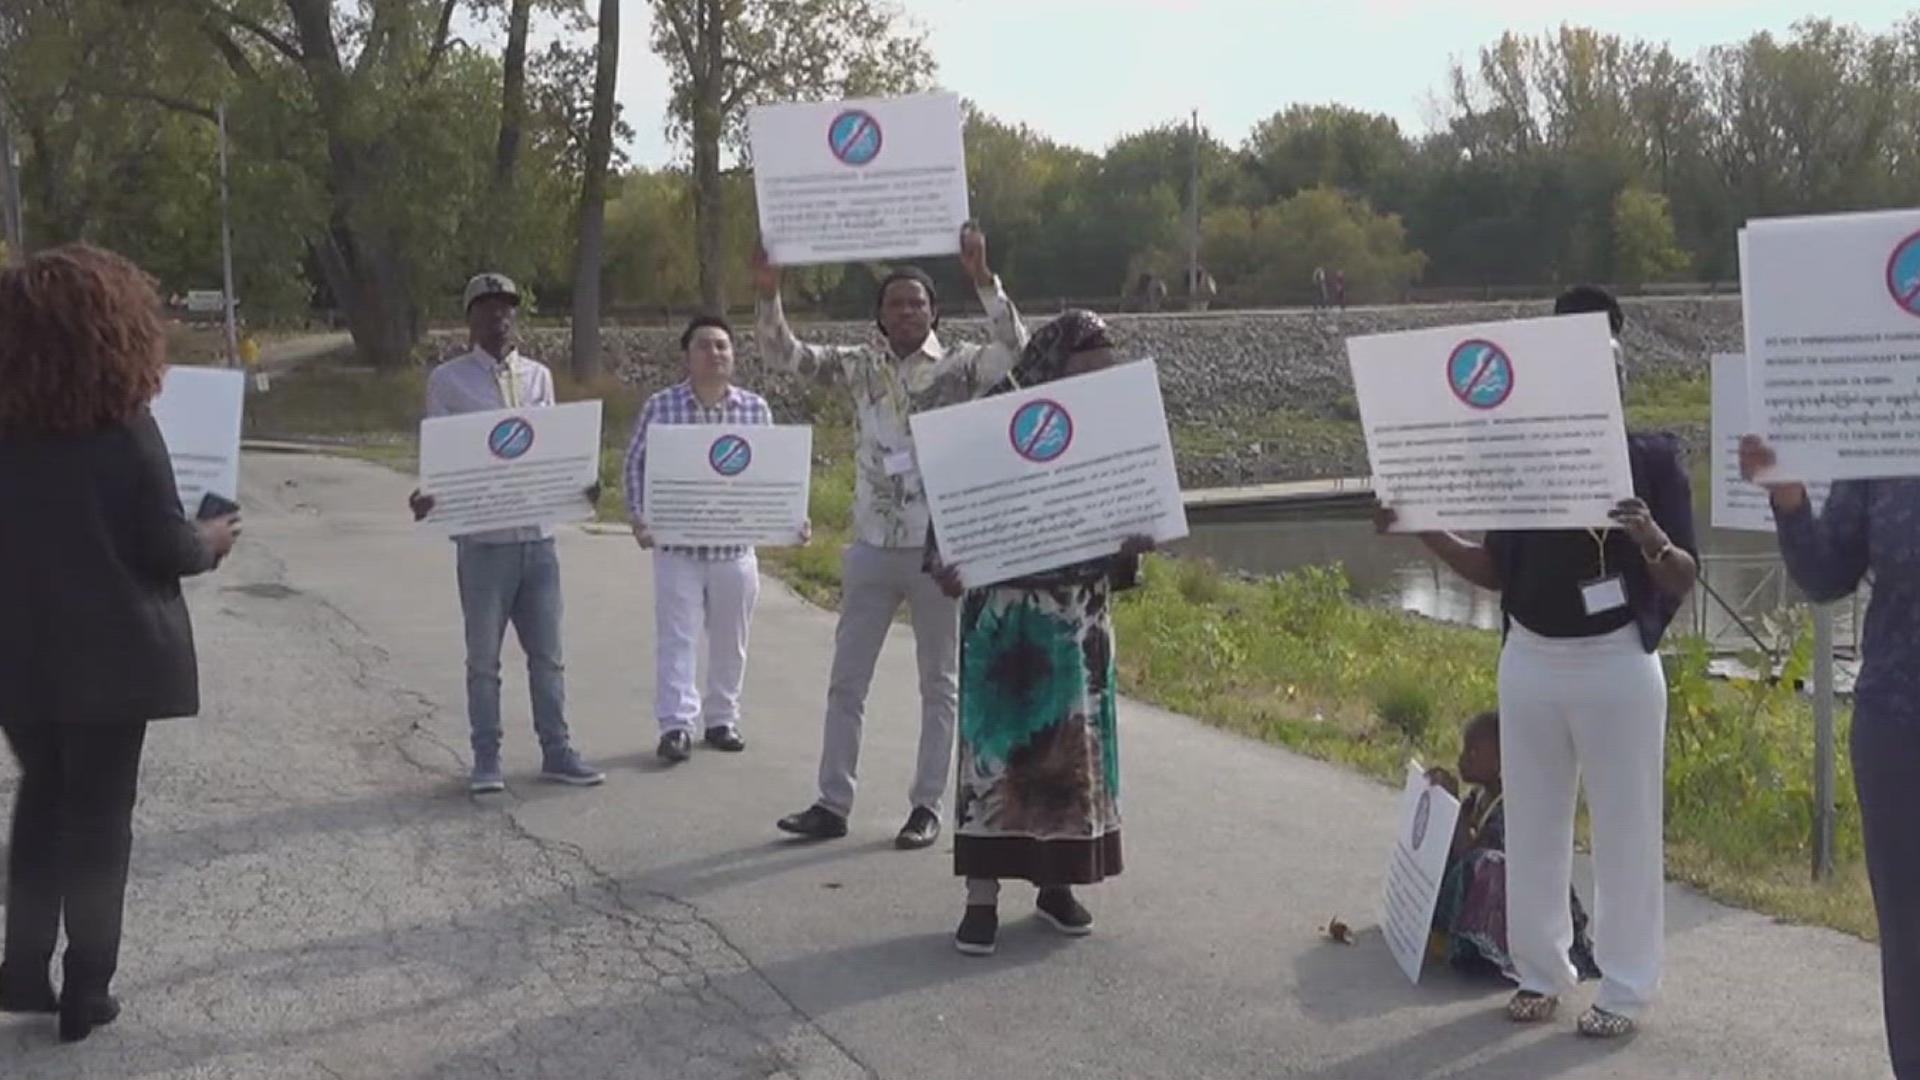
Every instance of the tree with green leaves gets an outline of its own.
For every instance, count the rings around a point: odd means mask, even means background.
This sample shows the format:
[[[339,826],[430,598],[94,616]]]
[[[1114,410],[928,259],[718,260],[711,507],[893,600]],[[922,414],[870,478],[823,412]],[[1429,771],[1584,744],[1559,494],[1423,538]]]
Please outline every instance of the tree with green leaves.
[[[1613,210],[1613,280],[1631,286],[1670,279],[1687,269],[1691,260],[1678,244],[1667,197],[1636,187],[1628,187],[1616,197]]]
[[[891,94],[923,88],[935,67],[922,35],[904,26],[896,8],[885,0],[654,0],[654,50],[668,63],[672,88],[667,131],[690,144],[701,299],[713,311],[725,308],[724,196],[720,158],[723,144],[742,147],[746,110],[753,105],[778,101]]]
[[[619,51],[619,0],[600,0],[593,104],[578,213],[578,239],[572,301],[571,362],[573,377],[584,382],[599,376],[601,365],[599,325],[600,320],[604,230],[607,183],[617,105],[615,98]]]

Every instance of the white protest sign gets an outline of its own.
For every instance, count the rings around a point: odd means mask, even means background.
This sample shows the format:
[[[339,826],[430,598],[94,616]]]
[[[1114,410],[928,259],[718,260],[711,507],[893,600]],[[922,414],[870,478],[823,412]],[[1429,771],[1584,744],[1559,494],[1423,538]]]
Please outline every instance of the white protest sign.
[[[1347,346],[1376,492],[1398,515],[1395,531],[1582,528],[1611,526],[1608,511],[1633,493],[1620,395],[1607,316],[1591,313],[1348,338]]]
[[[1155,364],[1140,361],[910,417],[915,449],[943,560],[959,568],[967,587],[979,587],[1116,553],[1128,536],[1147,535],[1162,543],[1186,536],[1187,526]]]
[[[1445,790],[1430,783],[1421,765],[1415,761],[1408,763],[1406,784],[1397,804],[1397,831],[1386,872],[1381,905],[1381,925],[1391,954],[1412,983],[1418,983],[1427,950],[1434,914],[1462,804]]]
[[[1720,354],[1712,357],[1711,381],[1712,385],[1711,441],[1715,449],[1711,477],[1712,523],[1716,528],[1772,533],[1776,530],[1769,498],[1764,489],[1740,477],[1739,444],[1743,435],[1754,433],[1749,417],[1748,366],[1744,354]],[[1825,503],[1830,484],[1817,482],[1809,486],[1809,496],[1816,510]]]
[[[643,519],[656,544],[666,546],[717,546],[790,545],[798,543],[807,518],[811,462],[811,427],[804,426],[736,425],[653,425],[647,429]]]
[[[748,118],[762,242],[775,265],[799,265],[957,254],[960,231],[969,216],[962,113],[958,97],[947,92],[893,98],[756,106]]]
[[[452,536],[509,528],[550,525],[592,518],[594,510],[585,493],[598,477],[602,406],[598,400],[547,407],[499,410],[427,419],[420,429],[420,491],[436,500],[424,525]]]
[[[1778,455],[1774,476],[1804,480],[1920,476],[1920,210],[1898,211],[1750,221],[1745,231],[1742,282],[1753,424]]]
[[[196,516],[204,496],[210,492],[236,503],[245,388],[244,374],[236,370],[171,366],[165,372],[161,391],[150,408],[168,446],[183,510],[190,519]]]

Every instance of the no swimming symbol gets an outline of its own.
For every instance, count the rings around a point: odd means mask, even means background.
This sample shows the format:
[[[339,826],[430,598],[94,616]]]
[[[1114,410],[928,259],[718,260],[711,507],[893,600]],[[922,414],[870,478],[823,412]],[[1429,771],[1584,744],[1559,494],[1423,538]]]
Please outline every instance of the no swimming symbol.
[[[1889,260],[1887,270],[1887,284],[1895,302],[1909,314],[1920,315],[1920,233],[1914,233],[1896,246]]]
[[[492,428],[488,437],[488,449],[495,456],[504,460],[515,460],[527,453],[534,443],[535,433],[531,424],[523,418],[511,417],[501,421]]]
[[[741,436],[728,434],[720,437],[711,445],[708,456],[710,466],[723,477],[734,477],[745,471],[752,459],[751,445]]]
[[[828,135],[829,147],[834,156],[844,164],[857,167],[867,165],[878,157],[883,145],[883,133],[878,120],[865,110],[853,109],[840,113],[830,124]]]
[[[1472,339],[1457,345],[1448,359],[1448,379],[1454,394],[1462,402],[1472,408],[1486,410],[1498,407],[1510,397],[1514,384],[1513,362],[1500,346],[1486,340]]]
[[[1026,403],[1018,409],[1011,420],[1009,435],[1013,450],[1023,458],[1043,465],[1060,457],[1071,444],[1074,432],[1073,421],[1066,409],[1057,402],[1041,399]]]

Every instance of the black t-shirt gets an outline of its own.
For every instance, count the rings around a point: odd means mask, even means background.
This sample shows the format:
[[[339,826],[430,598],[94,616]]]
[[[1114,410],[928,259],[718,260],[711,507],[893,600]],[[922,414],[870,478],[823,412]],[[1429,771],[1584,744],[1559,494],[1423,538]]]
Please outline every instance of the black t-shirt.
[[[1559,530],[1517,533],[1510,570],[1503,592],[1506,614],[1531,632],[1550,638],[1588,638],[1612,633],[1634,622],[1634,611],[1629,603],[1591,616],[1586,611],[1581,587],[1604,576],[1623,576],[1629,560],[1643,560],[1642,554],[1621,529],[1601,531],[1599,543],[1588,530]],[[1600,555],[1604,544],[1604,569]]]
[[[1644,648],[1652,653],[1679,609],[1681,600],[1658,588],[1644,557],[1622,530],[1607,530],[1606,572],[1621,574],[1628,607],[1596,616],[1586,616],[1580,586],[1599,577],[1600,562],[1592,535],[1586,531],[1495,531],[1484,538],[1500,582],[1504,613],[1538,635],[1553,637],[1590,637],[1608,633],[1637,622]],[[1634,493],[1648,504],[1652,516],[1676,547],[1697,557],[1690,483],[1680,456],[1679,443],[1672,435],[1628,434],[1627,441]]]

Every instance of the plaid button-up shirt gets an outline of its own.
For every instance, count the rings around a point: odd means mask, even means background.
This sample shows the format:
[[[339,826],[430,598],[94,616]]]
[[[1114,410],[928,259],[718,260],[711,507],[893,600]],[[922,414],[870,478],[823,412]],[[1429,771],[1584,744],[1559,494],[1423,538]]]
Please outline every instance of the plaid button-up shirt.
[[[625,492],[631,520],[636,524],[643,523],[646,439],[649,428],[655,424],[705,425],[772,425],[774,420],[768,403],[757,394],[730,385],[727,396],[712,407],[701,404],[689,381],[651,395],[641,412],[626,456],[624,474]],[[725,561],[744,557],[751,550],[743,546],[666,547],[704,561]]]

